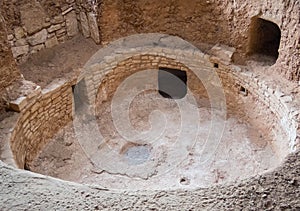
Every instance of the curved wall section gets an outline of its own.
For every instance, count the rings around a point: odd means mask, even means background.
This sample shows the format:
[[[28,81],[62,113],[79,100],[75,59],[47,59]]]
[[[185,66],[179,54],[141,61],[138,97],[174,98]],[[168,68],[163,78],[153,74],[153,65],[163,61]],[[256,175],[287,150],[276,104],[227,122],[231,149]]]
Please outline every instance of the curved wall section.
[[[94,104],[101,84],[108,76],[127,74],[126,67],[133,67],[135,65],[143,68],[163,66],[191,71],[200,70],[202,74],[202,82],[205,87],[213,87],[217,85],[212,83],[213,80],[211,72],[216,71],[221,80],[227,100],[227,108],[229,112],[235,109],[233,105],[234,100],[229,98],[227,93],[240,92],[242,87],[247,90],[248,96],[253,98],[261,105],[260,109],[268,110],[273,116],[275,120],[274,125],[274,132],[280,134],[275,140],[278,152],[283,157],[292,151],[296,150],[299,143],[299,119],[297,118],[299,111],[296,100],[280,91],[280,84],[274,87],[262,79],[254,73],[233,65],[228,65],[228,61],[221,60],[217,57],[207,55],[202,53],[185,41],[179,38],[166,35],[156,34],[146,34],[129,37],[119,40],[106,48],[101,50],[87,63],[83,72],[78,78],[78,81],[84,80],[86,85],[89,100],[92,105]],[[32,160],[46,143],[49,138],[55,134],[58,130],[66,125],[72,118],[73,101],[72,88],[73,83],[67,82],[43,90],[41,94],[30,102],[21,112],[17,124],[12,133],[11,140],[11,147],[16,161],[20,169],[24,167],[27,161]],[[196,86],[195,91],[199,91]],[[189,78],[193,81],[193,77]]]
[[[219,86],[214,83],[213,72],[215,71],[221,80],[225,93],[240,93],[241,87],[247,91],[247,95],[257,101],[262,107],[257,109],[267,110],[274,117],[273,128],[273,132],[277,140],[275,144],[278,151],[281,155],[286,155],[288,152],[296,150],[296,146],[299,135],[297,131],[299,121],[297,118],[298,113],[297,102],[293,102],[293,98],[284,94],[278,84],[275,86],[271,83],[265,81],[260,75],[234,65],[230,65],[231,58],[224,56],[217,57],[204,54],[199,51],[189,43],[179,38],[160,34],[145,34],[131,36],[114,42],[105,49],[100,50],[86,65],[83,73],[79,78],[84,78],[87,88],[88,97],[91,105],[94,105],[99,89],[99,85],[104,81],[117,79],[108,75],[116,75],[125,77],[131,74],[130,71],[137,71],[134,67],[137,65],[141,71],[151,67],[157,68],[160,65],[158,61],[165,60],[165,65],[172,68],[176,67],[180,69],[182,65],[186,66],[189,71],[194,72],[200,71],[202,75],[200,79],[205,88],[209,88]],[[227,97],[227,109],[232,112],[236,109],[233,104],[231,99]],[[227,48],[221,49],[224,55],[231,55]],[[275,135],[281,131],[286,135]],[[199,86],[194,90],[199,92]],[[192,80],[189,84],[194,84]],[[158,59],[153,62],[154,58]],[[200,93],[205,93],[205,90]]]
[[[61,82],[56,84],[50,85],[45,89],[22,109],[20,116],[12,133],[11,140],[11,147],[16,163],[19,168],[26,168],[26,163],[34,159],[50,138],[53,136],[72,119],[72,102],[73,104],[72,89],[70,83]]]

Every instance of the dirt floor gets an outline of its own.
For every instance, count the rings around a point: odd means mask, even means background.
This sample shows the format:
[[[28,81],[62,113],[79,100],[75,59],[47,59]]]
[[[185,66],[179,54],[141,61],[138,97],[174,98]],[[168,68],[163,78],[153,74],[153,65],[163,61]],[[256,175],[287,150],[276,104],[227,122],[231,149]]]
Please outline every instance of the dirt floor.
[[[19,67],[26,80],[32,81],[39,85],[43,88],[49,84],[54,80],[60,78],[67,78],[71,77],[75,70],[84,66],[84,65],[96,51],[102,47],[97,45],[90,39],[85,39],[82,35],[78,35],[78,36],[62,44],[52,48],[48,49],[42,49],[39,53],[31,55],[26,62],[19,65]]]
[[[188,96],[179,100],[167,99],[162,97],[158,92],[153,91],[138,95],[131,104],[129,114],[132,127],[141,133],[149,131],[153,140],[142,141],[138,140],[127,140],[122,133],[122,129],[117,131],[110,111],[112,102],[103,103],[97,112],[97,124],[105,141],[99,144],[97,158],[102,163],[96,163],[92,161],[90,155],[85,153],[72,124],[60,131],[49,143],[40,154],[29,166],[32,171],[60,178],[66,180],[89,184],[96,184],[111,189],[128,189],[132,190],[193,188],[206,187],[216,184],[236,181],[256,175],[274,168],[280,163],[281,159],[272,145],[273,136],[270,130],[259,127],[262,123],[258,115],[253,115],[252,121],[260,124],[252,124],[241,121],[238,117],[231,117],[226,120],[222,138],[219,143],[206,143],[209,132],[215,132],[216,128],[211,128],[212,112],[209,108],[191,102]],[[182,112],[187,118],[186,126],[180,125],[183,121]],[[202,154],[205,145],[209,149],[207,155]],[[203,163],[203,156],[208,156],[209,160]],[[192,113],[189,109],[196,109],[198,114]],[[152,111],[160,111],[159,115],[155,115]],[[126,100],[126,96],[121,96],[121,100]],[[183,105],[179,110],[179,104]],[[162,115],[166,122],[162,121]],[[86,123],[92,127],[92,123]],[[255,103],[251,103],[255,108]],[[186,111],[181,110],[186,107]],[[159,129],[163,128],[163,132]]]

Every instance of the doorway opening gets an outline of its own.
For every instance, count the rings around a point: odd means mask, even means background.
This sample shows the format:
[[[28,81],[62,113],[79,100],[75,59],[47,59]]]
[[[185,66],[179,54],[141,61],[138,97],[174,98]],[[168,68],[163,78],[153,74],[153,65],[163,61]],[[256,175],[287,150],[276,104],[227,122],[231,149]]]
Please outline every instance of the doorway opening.
[[[278,50],[280,45],[281,33],[280,29],[277,24],[276,24],[272,22],[261,18],[256,17],[252,18],[252,19],[249,31],[249,41],[247,53],[252,59],[260,61],[265,60],[272,60],[272,63],[275,63],[279,55],[279,54]]]
[[[185,97],[187,93],[187,76],[186,72],[181,70],[161,67],[159,68],[158,77],[158,88],[160,95],[166,98],[175,99],[181,99]]]

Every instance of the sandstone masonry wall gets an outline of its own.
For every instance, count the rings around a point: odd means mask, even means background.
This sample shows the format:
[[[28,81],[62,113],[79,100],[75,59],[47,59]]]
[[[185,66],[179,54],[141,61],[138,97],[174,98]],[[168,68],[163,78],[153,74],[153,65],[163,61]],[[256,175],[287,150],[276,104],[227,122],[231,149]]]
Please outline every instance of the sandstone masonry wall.
[[[32,98],[22,109],[14,130],[11,136],[11,148],[13,152],[16,163],[19,168],[26,168],[26,162],[32,160],[52,136],[56,134],[58,130],[66,125],[72,118],[73,101],[72,88],[69,83],[59,83],[50,85]]]
[[[18,3],[4,0],[2,5],[6,21],[8,25],[8,39],[15,59],[23,61],[27,59],[28,55],[35,53],[45,48],[50,48],[64,42],[80,33],[82,33],[84,37],[88,38],[91,37],[98,45],[100,42],[100,37],[97,20],[98,16],[97,9],[98,4],[93,4],[92,1],[72,0],[61,0],[40,2],[33,0],[27,0],[18,4]]]
[[[70,1],[70,3],[61,7],[61,13],[51,16],[47,12],[46,8],[42,7],[40,3],[33,1],[26,3],[19,6],[20,18],[20,23],[17,25],[12,25],[9,31],[8,38],[12,51],[14,58],[18,60],[25,60],[29,54],[35,53],[39,51],[44,48],[50,48],[69,39],[73,37],[79,33],[77,17],[75,10],[76,5],[74,1]]]
[[[205,88],[200,79],[198,79],[196,75],[184,65],[176,60],[161,56],[153,55],[149,54],[141,54],[122,61],[114,68],[110,72],[105,75],[105,78],[101,82],[97,95],[96,103],[100,106],[102,102],[106,101],[111,98],[117,89],[121,82],[131,75],[139,71],[148,70],[158,71],[160,67],[161,68],[168,68],[180,70],[186,72],[187,76],[187,85],[190,91],[192,91],[194,97],[204,98],[208,98]]]

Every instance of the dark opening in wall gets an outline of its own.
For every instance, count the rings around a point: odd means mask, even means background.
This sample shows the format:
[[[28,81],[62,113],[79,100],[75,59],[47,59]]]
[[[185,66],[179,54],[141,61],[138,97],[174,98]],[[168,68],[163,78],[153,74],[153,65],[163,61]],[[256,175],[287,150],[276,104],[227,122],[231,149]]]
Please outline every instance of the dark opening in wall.
[[[241,86],[240,87],[240,91],[239,89],[240,94],[244,95],[245,96],[249,95],[248,94],[248,91],[245,87]]]
[[[187,75],[185,71],[177,70],[178,69],[163,68],[159,68],[158,77],[158,88],[159,92],[163,97],[168,98],[175,99],[179,99],[184,98],[187,93],[187,85],[186,87],[187,79]]]
[[[88,99],[86,91],[86,85],[84,79],[80,81],[77,84],[72,86],[73,97],[74,101],[75,111],[77,111],[82,108],[83,108],[84,105],[88,104]]]
[[[253,18],[252,18],[250,27],[249,32],[249,41],[247,53],[251,58],[260,61],[268,60],[272,59],[271,60],[270,62],[275,63],[277,59],[279,54],[278,50],[280,45],[281,33],[280,28],[274,23],[270,21],[261,18],[255,17]]]

